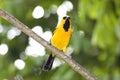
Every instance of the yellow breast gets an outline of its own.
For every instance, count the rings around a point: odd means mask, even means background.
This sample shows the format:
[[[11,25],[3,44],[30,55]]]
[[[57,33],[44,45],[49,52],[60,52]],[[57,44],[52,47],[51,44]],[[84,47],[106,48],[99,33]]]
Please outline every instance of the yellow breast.
[[[61,27],[62,28],[57,28],[55,31],[55,32],[52,37],[51,40],[51,44],[57,48],[57,49],[62,50],[65,52],[66,50],[66,48],[69,42],[71,34],[71,29],[70,27],[68,31],[66,31]]]

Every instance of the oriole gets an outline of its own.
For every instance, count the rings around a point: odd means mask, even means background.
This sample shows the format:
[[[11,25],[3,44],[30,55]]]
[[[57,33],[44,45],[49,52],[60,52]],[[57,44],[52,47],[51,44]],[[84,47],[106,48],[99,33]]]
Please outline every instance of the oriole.
[[[65,18],[64,16],[60,23],[56,28],[54,32],[53,31],[53,35],[51,39],[51,44],[58,49],[64,51],[62,52],[66,52],[66,48],[68,45],[71,35],[72,30],[71,29],[71,21],[69,16],[65,16]],[[53,53],[51,53],[47,61],[43,67],[43,70],[46,71],[47,71],[51,70],[52,66],[55,56],[55,54]]]

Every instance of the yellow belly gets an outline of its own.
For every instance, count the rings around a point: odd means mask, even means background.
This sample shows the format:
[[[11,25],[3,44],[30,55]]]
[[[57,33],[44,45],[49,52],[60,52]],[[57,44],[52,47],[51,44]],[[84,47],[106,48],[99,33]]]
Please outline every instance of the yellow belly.
[[[57,48],[57,49],[62,50],[65,52],[66,50],[66,48],[69,42],[71,34],[71,29],[70,29],[66,32],[62,29],[64,28],[60,28],[56,30],[51,39],[51,44]]]

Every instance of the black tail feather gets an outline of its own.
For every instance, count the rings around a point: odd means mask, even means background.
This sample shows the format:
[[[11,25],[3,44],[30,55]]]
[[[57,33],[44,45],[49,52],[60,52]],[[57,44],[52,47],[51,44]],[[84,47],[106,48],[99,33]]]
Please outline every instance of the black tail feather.
[[[51,53],[47,61],[43,67],[43,69],[42,67],[43,71],[47,71],[51,70],[55,56],[53,57]]]

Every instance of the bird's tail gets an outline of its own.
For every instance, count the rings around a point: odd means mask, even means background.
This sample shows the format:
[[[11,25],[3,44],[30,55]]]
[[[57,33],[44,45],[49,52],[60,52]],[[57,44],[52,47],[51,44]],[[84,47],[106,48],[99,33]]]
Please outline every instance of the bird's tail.
[[[51,70],[54,60],[55,56],[54,57],[51,53],[47,61],[43,67],[43,71],[47,71]]]

